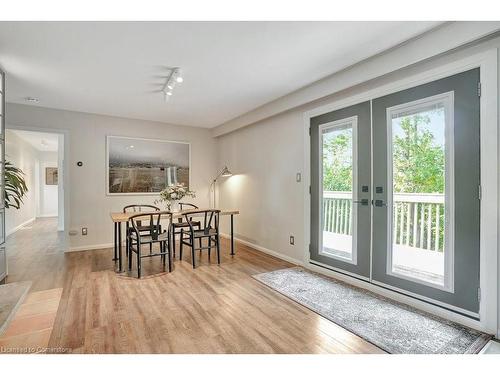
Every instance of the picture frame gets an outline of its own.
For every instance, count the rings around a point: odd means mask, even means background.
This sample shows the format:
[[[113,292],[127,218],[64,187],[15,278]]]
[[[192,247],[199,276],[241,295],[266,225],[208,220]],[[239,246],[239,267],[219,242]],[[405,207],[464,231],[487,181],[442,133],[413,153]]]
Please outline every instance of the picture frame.
[[[48,185],[58,185],[58,168],[56,167],[46,167],[45,170],[45,184]]]
[[[191,146],[189,142],[109,135],[106,138],[106,195],[156,195],[170,184],[181,183],[189,187],[191,180]]]

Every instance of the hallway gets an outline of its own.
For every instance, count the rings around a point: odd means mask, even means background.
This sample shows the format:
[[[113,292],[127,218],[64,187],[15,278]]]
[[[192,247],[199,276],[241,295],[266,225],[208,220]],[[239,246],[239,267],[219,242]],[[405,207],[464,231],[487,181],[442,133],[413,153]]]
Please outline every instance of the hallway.
[[[6,282],[10,282],[30,280],[33,282],[31,292],[55,288],[62,287],[63,283],[63,273],[61,272],[64,268],[66,263],[64,252],[67,242],[65,238],[64,232],[57,232],[57,217],[53,218],[38,218],[33,222],[23,227],[7,238],[6,242],[8,265],[8,274]]]

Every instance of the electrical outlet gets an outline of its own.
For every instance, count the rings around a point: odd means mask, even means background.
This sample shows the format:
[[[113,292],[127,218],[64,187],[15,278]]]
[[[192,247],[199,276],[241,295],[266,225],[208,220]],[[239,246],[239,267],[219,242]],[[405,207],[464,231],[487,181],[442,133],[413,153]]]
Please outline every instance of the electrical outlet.
[[[294,236],[290,236],[290,241],[289,239],[290,245],[294,245]]]
[[[83,227],[82,230],[82,235],[86,236],[88,232],[88,229],[85,227]]]

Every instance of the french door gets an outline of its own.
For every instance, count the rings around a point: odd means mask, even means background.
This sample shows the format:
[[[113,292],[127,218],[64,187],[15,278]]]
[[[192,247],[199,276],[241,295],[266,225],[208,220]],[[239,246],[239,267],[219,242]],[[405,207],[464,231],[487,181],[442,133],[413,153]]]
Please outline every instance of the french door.
[[[479,68],[318,116],[311,119],[311,235],[310,258],[312,263],[330,268],[411,296],[432,302],[474,317],[478,317],[480,200],[479,98],[478,94]]]

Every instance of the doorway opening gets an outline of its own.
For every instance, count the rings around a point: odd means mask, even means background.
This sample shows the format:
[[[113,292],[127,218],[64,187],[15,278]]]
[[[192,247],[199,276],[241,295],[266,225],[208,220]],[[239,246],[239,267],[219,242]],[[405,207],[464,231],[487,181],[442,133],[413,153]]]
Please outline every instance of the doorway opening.
[[[53,232],[64,232],[64,211],[63,174],[64,134],[12,129],[6,129],[5,137],[6,141],[5,152],[6,160],[10,165],[19,169],[26,185],[26,191],[17,205],[13,198],[13,204],[6,211],[6,233],[8,237],[18,231],[29,229],[35,224],[43,223],[46,229]]]

